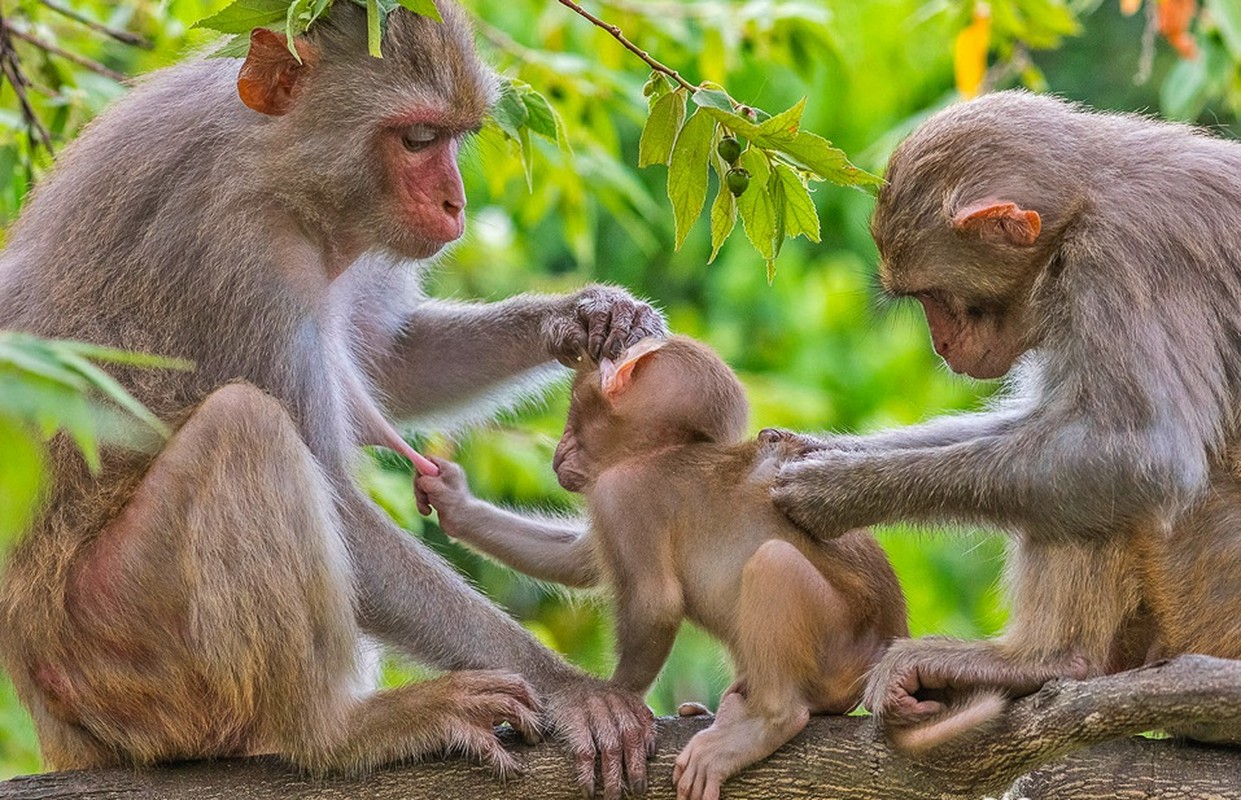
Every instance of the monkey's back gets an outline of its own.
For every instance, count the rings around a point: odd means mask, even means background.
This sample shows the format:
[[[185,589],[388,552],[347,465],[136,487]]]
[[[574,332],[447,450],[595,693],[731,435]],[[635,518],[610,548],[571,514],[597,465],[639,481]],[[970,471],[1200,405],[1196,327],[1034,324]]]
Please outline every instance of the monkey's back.
[[[908,635],[904,598],[898,580],[882,548],[867,529],[853,530],[834,540],[816,540],[791,523],[770,499],[770,489],[785,453],[783,443],[761,443],[753,440],[733,445],[702,443],[675,448],[658,456],[664,463],[651,473],[674,476],[661,487],[665,493],[670,487],[675,497],[661,506],[684,595],[687,617],[727,642],[731,642],[735,620],[712,611],[731,606],[718,598],[739,596],[744,565],[764,543],[775,539],[792,544],[840,593],[857,600],[851,611],[856,632],[869,629],[884,639]]]

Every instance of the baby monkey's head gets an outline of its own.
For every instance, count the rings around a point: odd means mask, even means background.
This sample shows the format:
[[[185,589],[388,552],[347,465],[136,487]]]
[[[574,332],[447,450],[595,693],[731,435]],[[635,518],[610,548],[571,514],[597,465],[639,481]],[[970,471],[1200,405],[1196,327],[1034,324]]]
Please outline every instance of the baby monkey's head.
[[[731,369],[708,347],[683,335],[665,339],[649,338],[637,342],[616,358],[582,366],[576,374],[566,428],[557,449],[553,465],[562,486],[570,491],[581,491],[603,468],[618,461],[662,448],[702,442],[733,444],[746,436],[748,405],[743,388]]]

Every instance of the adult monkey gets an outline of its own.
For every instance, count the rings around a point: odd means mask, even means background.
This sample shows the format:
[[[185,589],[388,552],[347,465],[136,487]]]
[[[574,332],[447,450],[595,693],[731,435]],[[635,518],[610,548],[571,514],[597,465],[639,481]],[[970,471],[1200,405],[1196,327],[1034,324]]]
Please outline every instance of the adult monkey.
[[[821,536],[892,520],[960,520],[996,524],[1014,533],[1011,564],[1012,618],[1007,632],[993,643],[929,639],[896,643],[872,675],[867,705],[894,723],[926,723],[897,736],[909,746],[929,746],[968,726],[970,715],[942,718],[945,698],[982,687],[1014,695],[1032,692],[1048,678],[1113,672],[1183,651],[1241,658],[1241,485],[1229,459],[1241,436],[1241,227],[1241,147],[1191,129],[1132,116],[1101,115],[1052,98],[1008,91],[950,108],[925,123],[896,150],[872,222],[885,292],[922,303],[935,349],[953,370],[981,378],[1000,377],[1020,362],[1020,391],[993,411],[942,418],[911,428],[858,437],[801,438],[808,453],[783,468],[774,498],[799,525]],[[977,718],[995,703],[972,706]]]
[[[84,132],[31,199],[0,261],[0,326],[192,359],[194,372],[129,372],[120,376],[136,396],[177,429],[156,457],[108,451],[101,473],[92,476],[66,441],[52,442],[52,479],[42,514],[11,557],[0,603],[0,629],[6,665],[35,721],[47,764],[63,768],[275,751],[312,770],[355,770],[457,747],[503,771],[516,766],[492,734],[502,719],[534,737],[538,692],[548,725],[569,743],[584,787],[593,792],[597,751],[604,795],[618,798],[625,775],[640,790],[653,737],[651,715],[639,698],[571,669],[473,591],[441,561],[392,524],[349,480],[356,446],[368,442],[394,447],[424,465],[383,417],[428,412],[497,391],[506,381],[552,361],[618,353],[631,342],[664,329],[658,313],[618,291],[595,287],[567,297],[522,296],[488,306],[430,302],[419,292],[419,270],[401,261],[428,257],[462,234],[464,198],[456,158],[461,137],[478,128],[496,92],[495,79],[476,58],[464,13],[442,2],[443,24],[400,10],[389,17],[382,60],[368,57],[365,13],[343,1],[290,54],[281,35],[255,30],[247,60],[199,60],[150,77]],[[359,697],[355,692],[358,639],[363,631],[443,670],[514,670],[452,673],[438,680]]]

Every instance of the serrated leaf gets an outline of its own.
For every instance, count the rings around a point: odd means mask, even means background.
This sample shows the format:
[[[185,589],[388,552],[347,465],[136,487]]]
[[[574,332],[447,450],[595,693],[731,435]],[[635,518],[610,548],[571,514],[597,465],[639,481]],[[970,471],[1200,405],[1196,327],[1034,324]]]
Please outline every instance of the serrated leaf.
[[[662,73],[657,71],[653,71],[643,87],[643,96],[648,98],[648,102],[652,103],[657,99],[665,95],[676,88],[670,79]]]
[[[784,235],[790,239],[804,234],[810,241],[820,242],[820,224],[818,215],[807,186],[797,171],[784,164],[776,163],[774,171],[774,177],[782,187],[782,194],[784,199],[783,216]]]
[[[716,197],[712,205],[710,219],[711,229],[712,251],[707,263],[712,263],[717,256],[722,246],[735,227],[737,215],[737,207],[736,200],[721,179]]]
[[[668,195],[673,205],[675,224],[675,248],[679,250],[705,202],[709,162],[715,127],[714,120],[707,114],[695,112],[683,126],[676,139],[669,163],[668,184]]]
[[[296,48],[296,37],[305,31],[307,23],[303,15],[309,17],[311,0],[296,0],[289,6],[286,18],[285,28],[287,48],[297,61],[301,64],[301,57]]]
[[[518,132],[518,141],[520,148],[521,160],[526,181],[528,191],[533,191],[533,152],[532,143],[530,139],[530,129],[523,126]]]
[[[526,126],[535,133],[543,136],[553,142],[557,141],[558,133],[555,118],[555,113],[545,98],[539,93],[531,89],[522,95],[521,99],[527,111]]]
[[[827,140],[815,134],[802,130],[792,141],[780,144],[775,149],[788,156],[820,177],[842,186],[857,186],[880,185],[883,180],[852,165],[843,151],[835,147]]]
[[[737,198],[737,206],[747,237],[762,256],[769,260],[775,257],[775,234],[777,225],[773,199],[769,189],[770,169],[766,155],[752,146],[742,153],[737,166],[749,171],[751,179],[748,189]]]
[[[786,199],[783,185],[774,170],[769,174],[768,189],[772,202],[772,208],[775,224],[775,228],[772,235],[772,261],[778,256],[782,249],[786,236],[785,214],[786,210]],[[772,274],[769,266],[769,282]]]
[[[758,125],[758,135],[762,137],[776,140],[793,139],[799,131],[800,122],[803,115],[807,99],[803,97],[800,101],[790,108],[766,120]]]
[[[643,128],[639,143],[639,152],[638,165],[644,167],[653,164],[668,164],[677,137],[685,118],[687,105],[684,91],[677,91],[661,95],[651,106],[649,115]]]
[[[437,22],[444,21],[433,0],[396,0],[400,6],[412,12],[431,19]]]
[[[193,27],[204,28],[228,34],[248,34],[255,28],[270,26],[284,21],[287,16],[289,4],[288,0],[236,0],[216,14],[198,21]]]
[[[378,0],[366,0],[368,52],[371,57],[382,58],[381,46],[384,23],[384,13],[380,8]]]
[[[521,88],[511,81],[502,81],[500,88],[500,97],[491,111],[491,117],[505,134],[512,139],[518,139],[520,130],[526,125],[530,112],[521,98]]]

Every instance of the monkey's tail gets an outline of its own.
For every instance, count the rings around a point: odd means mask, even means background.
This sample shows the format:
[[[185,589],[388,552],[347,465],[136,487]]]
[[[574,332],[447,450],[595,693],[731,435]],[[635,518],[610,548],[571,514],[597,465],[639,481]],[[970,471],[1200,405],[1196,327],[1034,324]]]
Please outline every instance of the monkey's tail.
[[[914,725],[889,727],[889,736],[897,749],[910,754],[922,753],[946,743],[966,733],[986,726],[1001,716],[1008,706],[1008,698],[1002,693],[994,690],[984,689],[975,692],[951,706],[941,714],[927,721]]]

